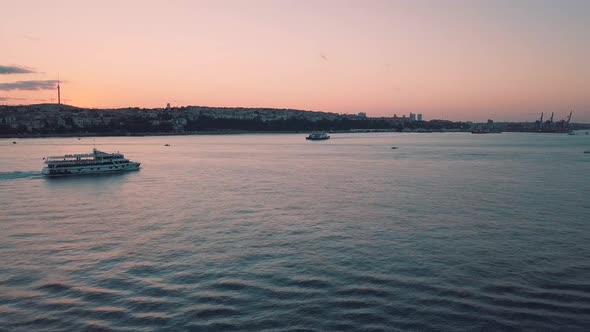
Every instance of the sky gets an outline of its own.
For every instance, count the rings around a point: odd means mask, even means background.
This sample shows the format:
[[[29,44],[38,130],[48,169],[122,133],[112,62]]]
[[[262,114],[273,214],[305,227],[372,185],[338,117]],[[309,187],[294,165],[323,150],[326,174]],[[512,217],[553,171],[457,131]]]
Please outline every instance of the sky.
[[[365,112],[370,116],[389,116],[423,112],[425,119],[519,121],[534,121],[542,113],[556,112],[555,119],[564,118],[570,110],[574,111],[573,122],[590,122],[590,1],[502,0],[435,0],[431,1],[359,0],[288,0],[136,1],[0,0],[0,104],[30,104],[57,101],[56,80],[60,79],[62,103],[83,107],[156,107],[189,105],[290,108],[341,113]]]

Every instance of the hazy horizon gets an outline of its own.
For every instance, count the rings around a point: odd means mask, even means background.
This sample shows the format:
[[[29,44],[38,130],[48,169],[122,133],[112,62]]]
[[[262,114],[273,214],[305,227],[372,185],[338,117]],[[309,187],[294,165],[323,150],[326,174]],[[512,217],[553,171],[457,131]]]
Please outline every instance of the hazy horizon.
[[[541,112],[555,112],[555,120],[563,119],[573,109],[573,122],[590,122],[590,95],[586,92],[590,82],[590,43],[584,42],[590,27],[590,2],[579,1],[552,2],[548,1],[341,1],[141,1],[86,3],[72,1],[18,1],[4,4],[5,17],[0,22],[0,44],[4,45],[0,60],[0,103],[29,104],[56,102],[55,80],[61,78],[62,103],[91,108],[155,107],[193,105],[217,107],[255,107],[286,108],[339,113],[366,112],[370,117],[422,113],[426,119],[440,118],[469,121],[535,121]]]

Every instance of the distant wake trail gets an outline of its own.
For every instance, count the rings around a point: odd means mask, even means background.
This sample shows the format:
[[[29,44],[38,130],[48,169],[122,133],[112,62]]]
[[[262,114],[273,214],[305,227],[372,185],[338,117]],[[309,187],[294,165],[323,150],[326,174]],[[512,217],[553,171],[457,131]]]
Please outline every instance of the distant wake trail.
[[[0,172],[0,181],[13,180],[17,179],[30,178],[41,176],[41,172],[37,171],[13,171],[11,172]]]

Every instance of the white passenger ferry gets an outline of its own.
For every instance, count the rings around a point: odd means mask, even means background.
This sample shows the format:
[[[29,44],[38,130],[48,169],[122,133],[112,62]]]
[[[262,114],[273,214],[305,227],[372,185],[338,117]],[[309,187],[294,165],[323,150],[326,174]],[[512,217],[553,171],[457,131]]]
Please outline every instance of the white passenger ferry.
[[[45,161],[46,166],[42,169],[42,174],[46,176],[59,176],[70,175],[93,174],[130,171],[139,169],[141,163],[131,161],[125,158],[123,154],[119,153],[105,153],[94,148],[92,153],[84,154],[72,154],[68,155],[47,157]]]

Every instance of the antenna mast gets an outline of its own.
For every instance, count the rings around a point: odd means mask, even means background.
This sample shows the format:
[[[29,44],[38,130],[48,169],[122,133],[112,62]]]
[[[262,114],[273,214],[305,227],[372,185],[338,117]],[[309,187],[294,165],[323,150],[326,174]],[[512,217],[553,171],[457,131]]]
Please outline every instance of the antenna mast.
[[[60,87],[59,72],[58,74],[57,90],[58,94],[58,105],[61,105],[60,92]]]

